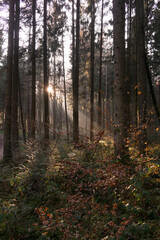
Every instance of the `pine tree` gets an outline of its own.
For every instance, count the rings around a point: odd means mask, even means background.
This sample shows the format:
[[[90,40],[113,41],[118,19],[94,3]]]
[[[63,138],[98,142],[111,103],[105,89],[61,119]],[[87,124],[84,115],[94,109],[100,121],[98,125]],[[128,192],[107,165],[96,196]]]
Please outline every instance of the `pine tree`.
[[[31,112],[31,136],[34,140],[35,138],[35,129],[36,111],[35,112],[36,104],[36,56],[35,51],[36,35],[36,0],[32,0],[32,10],[33,20],[32,24],[33,28],[32,37],[32,95]]]
[[[139,117],[138,127],[139,133],[139,150],[141,154],[144,154],[145,152],[147,138],[146,133],[146,96],[147,78],[145,64],[145,41],[144,22],[144,5],[143,1],[140,1],[136,0],[136,33],[137,41],[136,46],[137,54],[137,79],[138,93],[138,97]]]
[[[44,30],[43,34],[43,58],[44,76],[44,131],[45,143],[48,144],[49,138],[49,105],[48,88],[48,66],[47,49],[47,2],[48,1],[44,0],[44,6],[43,25]]]
[[[18,141],[19,137],[18,124],[18,95],[19,88],[18,90],[19,84],[19,25],[20,7],[20,2],[21,1],[17,0],[15,2],[16,11],[15,16],[15,32],[14,51],[14,63],[13,73],[12,92],[12,132],[11,130],[12,138],[12,150],[13,158],[16,158],[19,150],[18,149]]]
[[[79,140],[79,104],[79,42],[80,24],[80,0],[77,0],[76,20],[76,40],[75,57],[75,75],[73,79],[73,140],[75,144],[77,144]]]
[[[121,0],[113,0],[113,24],[114,30],[113,28],[114,40],[114,147],[115,155],[119,155],[122,159],[124,156],[125,158],[128,153],[125,141],[126,134],[125,121],[125,107],[124,109],[125,103],[125,1]]]
[[[13,38],[14,20],[14,2],[15,1],[11,0],[9,2],[9,24],[8,43],[8,47],[7,66],[7,74],[6,91],[5,110],[5,115],[4,134],[4,150],[3,152],[4,156],[4,160],[9,161],[13,160],[12,159],[11,140],[11,115],[12,91],[12,77],[13,53]]]

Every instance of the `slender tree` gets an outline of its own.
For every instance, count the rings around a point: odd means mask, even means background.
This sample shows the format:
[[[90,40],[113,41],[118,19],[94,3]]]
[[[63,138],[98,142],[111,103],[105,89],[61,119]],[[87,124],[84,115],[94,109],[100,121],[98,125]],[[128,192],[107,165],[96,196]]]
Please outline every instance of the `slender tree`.
[[[36,103],[36,60],[35,47],[36,31],[36,0],[32,0],[32,13],[33,19],[32,26],[33,24],[32,41],[32,94],[31,111],[31,136],[34,140],[35,138],[35,120],[36,115],[35,111]]]
[[[126,70],[125,87],[126,100],[125,109],[125,119],[126,125],[125,123],[126,133],[126,140],[129,135],[130,127],[130,107],[131,83],[131,71],[130,73],[131,65],[131,0],[128,1],[127,10],[127,42],[126,59]]]
[[[12,132],[11,130],[12,136],[12,150],[13,158],[15,158],[17,157],[18,149],[18,141],[19,137],[18,128],[18,95],[19,88],[18,90],[19,82],[19,24],[20,6],[20,2],[21,1],[17,0],[15,2],[16,11],[15,18],[15,32],[14,51],[14,66],[13,73],[12,92]]]
[[[75,144],[78,143],[79,139],[79,106],[78,108],[79,100],[78,102],[79,98],[79,43],[80,25],[80,0],[77,0],[76,20],[76,37],[75,62],[75,75],[73,79],[73,140]]]
[[[123,0],[113,0],[113,20],[114,48],[114,148],[115,154],[121,156],[119,157],[123,157],[128,154],[126,145],[125,140],[126,135],[125,120],[125,107],[124,109],[125,103],[125,1]]]
[[[7,65],[7,72],[6,91],[5,110],[5,115],[4,134],[4,149],[3,153],[4,155],[4,159],[7,161],[11,161],[12,159],[11,140],[11,115],[12,91],[12,74],[13,56],[13,38],[14,20],[14,2],[15,1],[11,0],[9,2],[9,27],[8,42],[8,46]]]
[[[101,26],[100,41],[100,57],[99,72],[99,88],[98,92],[99,90],[98,95],[98,124],[100,129],[102,125],[102,60],[103,44],[103,14],[104,4],[104,0],[102,0],[101,15]]]
[[[44,29],[43,42],[43,53],[44,75],[44,126],[45,142],[47,143],[49,140],[49,106],[48,89],[48,67],[47,50],[47,2],[48,1],[44,0],[44,14],[43,25]]]
[[[136,42],[137,48],[137,54],[136,52],[137,58],[137,76],[138,96],[139,116],[138,131],[139,129],[139,150],[141,154],[144,154],[145,152],[147,138],[146,133],[146,100],[147,94],[146,90],[147,84],[147,79],[145,63],[145,41],[144,22],[144,3],[145,2],[136,0],[136,30],[137,44]]]
[[[91,103],[90,116],[90,138],[92,141],[93,137],[93,129],[94,125],[93,127],[94,115],[94,65],[95,61],[94,57],[95,53],[94,55],[95,42],[94,44],[95,38],[95,4],[94,0],[92,0],[91,3],[91,47],[90,64],[90,78],[91,94],[90,98]]]
[[[64,97],[65,111],[66,126],[67,134],[67,140],[69,143],[69,135],[68,120],[67,105],[67,98],[66,93],[67,95],[66,90],[66,84],[65,69],[65,62],[64,47],[64,31],[62,34],[62,47],[63,61],[63,70],[64,84]]]
[[[21,90],[20,77],[19,78],[19,105],[20,109],[21,121],[22,128],[23,138],[24,144],[26,141],[26,130],[24,122],[24,113],[22,103],[22,97]]]

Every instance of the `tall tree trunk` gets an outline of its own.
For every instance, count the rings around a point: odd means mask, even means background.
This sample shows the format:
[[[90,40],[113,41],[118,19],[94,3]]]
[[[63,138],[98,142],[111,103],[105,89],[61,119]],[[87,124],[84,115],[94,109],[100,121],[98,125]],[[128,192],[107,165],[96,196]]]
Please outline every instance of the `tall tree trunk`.
[[[21,120],[22,130],[23,136],[23,140],[25,144],[26,141],[26,130],[24,122],[23,108],[22,103],[22,97],[21,90],[20,77],[19,78],[19,104],[20,108]]]
[[[65,62],[64,51],[64,45],[63,34],[65,33],[62,33],[62,47],[63,61],[63,69],[64,83],[64,97],[65,111],[66,126],[67,134],[67,140],[69,143],[69,134],[68,123],[68,119],[67,106],[67,102],[66,89],[66,85],[65,70],[65,64],[64,60]]]
[[[126,156],[128,153],[125,141],[126,134],[125,121],[125,107],[124,109],[125,103],[125,50],[125,1],[123,0],[113,0],[113,11],[114,43],[114,147],[115,155],[119,155],[121,158]]]
[[[35,139],[35,128],[36,112],[36,80],[36,61],[35,46],[36,30],[36,0],[32,0],[32,10],[33,20],[33,24],[32,41],[32,95],[31,112],[31,138],[34,139]]]
[[[145,41],[144,22],[144,5],[143,1],[140,1],[136,0],[136,29],[137,35],[136,33],[137,41],[137,78],[138,94],[139,114],[139,121],[138,125],[139,135],[139,150],[141,154],[144,154],[145,152],[147,138],[146,133],[146,97],[147,90],[146,92],[147,84],[147,80],[145,64]]]
[[[19,82],[19,24],[20,6],[20,0],[16,0],[15,3],[16,8],[15,21],[15,34],[14,53],[14,66],[13,73],[12,92],[12,150],[13,158],[17,158],[19,150],[17,149],[19,148],[18,143],[19,136],[18,127],[18,94],[19,88],[18,90]]]
[[[92,0],[91,3],[91,47],[90,64],[90,78],[91,94],[90,99],[91,103],[90,116],[90,139],[93,140],[93,129],[94,113],[94,44],[95,46],[94,42],[95,38],[94,32],[95,24],[95,5],[94,0]]]
[[[47,144],[49,140],[49,105],[48,88],[48,69],[47,71],[48,66],[47,53],[47,2],[48,1],[44,0],[44,27],[43,25],[44,29],[43,49],[44,71],[44,133],[45,143]]]
[[[130,68],[131,62],[130,60],[131,56],[130,51],[131,53],[131,0],[128,2],[127,21],[127,48],[126,65],[126,70],[125,87],[126,100],[125,109],[125,119],[126,125],[125,123],[126,133],[126,141],[129,136],[130,126],[130,107],[131,83],[131,79]]]
[[[31,89],[31,83],[29,78],[27,81],[27,97],[26,95],[27,99],[27,122],[28,134],[28,138],[31,138],[31,91],[32,87]],[[30,21],[29,32],[28,46],[28,50],[30,54],[32,48],[31,43],[32,39],[31,41],[31,30],[32,24]],[[30,74],[30,68],[28,71],[28,74]]]
[[[31,107],[30,100],[31,99],[30,92],[30,83],[28,80],[27,84],[26,88],[27,86],[27,92],[26,96],[27,100],[27,124],[28,134],[28,138],[32,137],[31,136],[31,130],[30,132],[31,128],[31,117],[30,112],[31,114],[31,110],[30,105]]]
[[[56,97],[56,57],[54,53],[54,77],[53,81],[55,82],[53,82],[54,88],[53,92],[54,90],[53,108],[53,139],[57,138],[56,137],[56,116],[57,114],[56,109],[57,111],[56,104],[56,100],[57,102]]]
[[[73,140],[75,144],[77,144],[79,140],[79,105],[78,107],[79,101],[79,42],[80,24],[80,0],[77,0],[77,9],[76,13],[77,17],[76,22],[76,46],[75,67],[75,75],[73,79]]]
[[[4,156],[4,160],[9,161],[13,160],[12,159],[11,140],[11,112],[12,106],[11,108],[12,98],[12,82],[13,56],[13,38],[14,20],[14,2],[13,0],[9,0],[9,27],[8,42],[8,46],[7,65],[7,71],[6,90],[5,109],[5,115],[4,134],[4,150],[3,152]]]
[[[103,45],[103,16],[104,0],[102,0],[101,18],[101,26],[100,41],[100,58],[99,73],[99,86],[98,101],[98,121],[99,129],[101,129],[102,125],[102,61]]]

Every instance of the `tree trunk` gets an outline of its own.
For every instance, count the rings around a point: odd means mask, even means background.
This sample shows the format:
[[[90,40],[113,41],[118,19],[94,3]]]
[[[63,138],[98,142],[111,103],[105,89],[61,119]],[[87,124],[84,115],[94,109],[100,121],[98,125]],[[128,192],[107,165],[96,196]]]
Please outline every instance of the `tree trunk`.
[[[76,145],[79,141],[79,105],[78,107],[79,101],[79,42],[80,24],[80,0],[77,0],[77,11],[76,28],[76,49],[75,70],[75,77],[73,79],[73,140]]]
[[[56,137],[56,113],[57,115],[56,109],[57,111],[56,105],[57,107],[56,100],[57,102],[56,97],[56,57],[54,53],[54,77],[53,81],[55,82],[53,82],[54,88],[53,92],[54,90],[53,108],[53,139],[57,138]]]
[[[15,35],[14,54],[14,66],[13,73],[12,92],[12,150],[13,158],[17,158],[17,155],[19,151],[18,148],[18,141],[19,137],[18,126],[18,94],[19,88],[18,90],[19,82],[19,21],[20,9],[20,5],[19,7],[20,1],[18,0],[16,0],[15,4],[16,6],[15,25]]]
[[[69,134],[68,123],[68,119],[67,106],[67,102],[66,89],[66,85],[65,70],[65,64],[64,60],[65,62],[64,51],[64,45],[63,34],[65,33],[62,33],[62,47],[63,61],[63,69],[64,83],[64,97],[65,111],[66,126],[67,136],[67,140],[69,143]]]
[[[102,61],[103,45],[103,10],[104,0],[102,0],[101,21],[101,27],[100,42],[100,58],[99,73],[99,86],[98,101],[98,121],[99,129],[101,129],[102,125]]]
[[[136,29],[137,35],[136,33],[137,41],[137,77],[138,95],[139,115],[138,132],[139,130],[139,150],[141,154],[144,154],[145,152],[147,138],[146,133],[146,98],[147,90],[146,92],[147,84],[147,80],[145,64],[145,41],[144,22],[144,5],[143,1],[140,1],[136,0]]]
[[[126,100],[125,109],[125,119],[126,125],[125,123],[126,133],[126,141],[129,136],[130,126],[130,104],[131,86],[131,73],[130,75],[131,56],[130,51],[131,53],[131,0],[128,2],[127,21],[127,47],[126,66],[126,70],[125,87]]]
[[[91,84],[90,82],[91,90],[91,94],[90,99],[91,103],[90,116],[90,139],[93,140],[93,129],[94,113],[94,43],[95,37],[94,33],[95,23],[95,5],[94,0],[92,0],[91,3],[91,47],[90,64],[90,78]]]
[[[123,0],[113,0],[113,11],[114,43],[114,149],[115,155],[117,155],[121,157],[122,158],[127,156],[128,154],[128,149],[126,146],[125,139],[126,135],[125,120],[125,107],[124,109],[125,103],[125,50],[125,1]]]
[[[14,2],[15,1],[11,0],[9,2],[9,27],[8,42],[8,46],[7,65],[7,71],[6,90],[5,109],[5,115],[4,134],[4,150],[3,152],[5,161],[11,161],[12,159],[11,140],[11,112],[12,106],[11,108],[12,98],[12,74],[13,56],[13,38],[14,20]]]
[[[22,97],[21,90],[20,77],[19,78],[19,104],[20,108],[21,120],[22,130],[23,136],[23,140],[25,144],[26,141],[26,130],[24,122],[23,108],[22,103]]]
[[[48,144],[49,140],[49,106],[48,89],[48,72],[47,67],[48,69],[47,50],[47,2],[48,1],[44,0],[44,28],[43,51],[44,59],[43,57],[44,63],[44,133],[45,143]]]
[[[36,109],[35,111],[36,105],[36,61],[35,46],[36,30],[36,0],[32,0],[32,10],[33,20],[33,24],[32,41],[32,95],[31,112],[31,138],[34,139],[35,139],[35,127],[36,113]]]

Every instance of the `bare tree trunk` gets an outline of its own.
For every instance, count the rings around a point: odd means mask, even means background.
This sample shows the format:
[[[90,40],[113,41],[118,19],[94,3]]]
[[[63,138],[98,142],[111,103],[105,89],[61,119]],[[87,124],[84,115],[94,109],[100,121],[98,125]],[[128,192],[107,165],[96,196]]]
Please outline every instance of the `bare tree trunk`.
[[[145,152],[147,138],[146,133],[146,104],[147,90],[146,92],[147,84],[147,78],[145,64],[145,42],[144,23],[144,5],[143,1],[140,1],[136,0],[136,18],[137,44],[137,78],[138,94],[139,114],[139,123],[138,127],[139,133],[139,150],[141,154],[144,154]]]
[[[68,118],[67,107],[67,103],[66,90],[66,86],[65,71],[65,64],[64,60],[65,62],[64,55],[64,46],[63,33],[62,35],[62,45],[63,59],[63,69],[64,83],[64,96],[65,108],[65,112],[66,124],[67,136],[67,140],[69,143],[69,135],[68,122]]]
[[[20,77],[19,80],[19,104],[20,108],[21,120],[22,129],[24,144],[26,141],[26,131],[24,121],[23,110],[22,101],[21,90]]]
[[[80,24],[80,0],[77,0],[77,11],[76,28],[76,52],[75,72],[75,77],[73,79],[73,140],[75,144],[77,144],[79,140],[79,106],[79,42]]]
[[[90,116],[90,139],[93,140],[93,129],[94,125],[93,127],[94,115],[94,44],[95,46],[94,42],[95,38],[94,34],[95,22],[95,5],[94,0],[92,0],[91,3],[91,48],[90,65],[90,72],[91,76],[90,74],[91,88],[91,94],[90,98],[91,103]]]
[[[100,42],[100,58],[99,73],[99,86],[98,101],[98,121],[99,129],[101,129],[102,125],[102,61],[103,45],[103,10],[104,0],[102,0],[101,19],[101,27]]]
[[[56,58],[54,53],[54,81],[53,79],[54,83],[53,81],[54,87],[54,92],[53,107],[53,139],[55,139],[56,135],[55,137],[56,133],[56,113],[57,115],[56,110],[57,110],[56,105]]]
[[[32,0],[32,9],[33,21],[32,26],[33,24],[32,42],[32,95],[31,112],[31,138],[35,139],[35,128],[36,112],[36,80],[36,61],[35,46],[36,30],[36,0]]]
[[[12,159],[11,140],[11,112],[12,106],[11,108],[12,98],[12,81],[13,55],[13,38],[14,20],[14,2],[13,0],[9,0],[9,27],[8,42],[8,46],[7,65],[7,72],[6,91],[5,110],[5,115],[4,134],[4,150],[3,152],[5,161],[11,161]]]
[[[19,146],[18,142],[19,138],[18,123],[18,94],[19,88],[18,90],[19,82],[19,21],[20,9],[20,5],[19,7],[20,1],[18,0],[16,0],[15,4],[16,8],[15,23],[15,36],[14,55],[14,68],[13,73],[12,92],[12,132],[11,130],[12,136],[12,150],[13,158],[17,158],[19,150],[18,151]]]
[[[125,1],[123,0],[113,0],[113,12],[114,40],[114,57],[115,55],[114,62],[114,149],[115,155],[119,155],[122,158],[127,156],[128,154],[128,149],[126,146],[125,139],[126,135],[125,120],[125,107],[124,109],[125,103],[125,50]]]
[[[126,141],[129,136],[130,126],[130,107],[131,83],[130,65],[131,61],[130,63],[131,54],[130,56],[131,46],[131,0],[128,3],[127,21],[127,48],[126,65],[126,70],[125,87],[126,100],[125,109],[125,119],[126,125],[125,123],[126,133]]]
[[[47,67],[48,69],[47,50],[47,2],[48,1],[44,0],[44,20],[43,18],[44,24],[44,28],[43,51],[44,59],[43,57],[44,63],[44,133],[45,143],[48,144],[49,140],[49,106],[48,89],[48,72]]]

